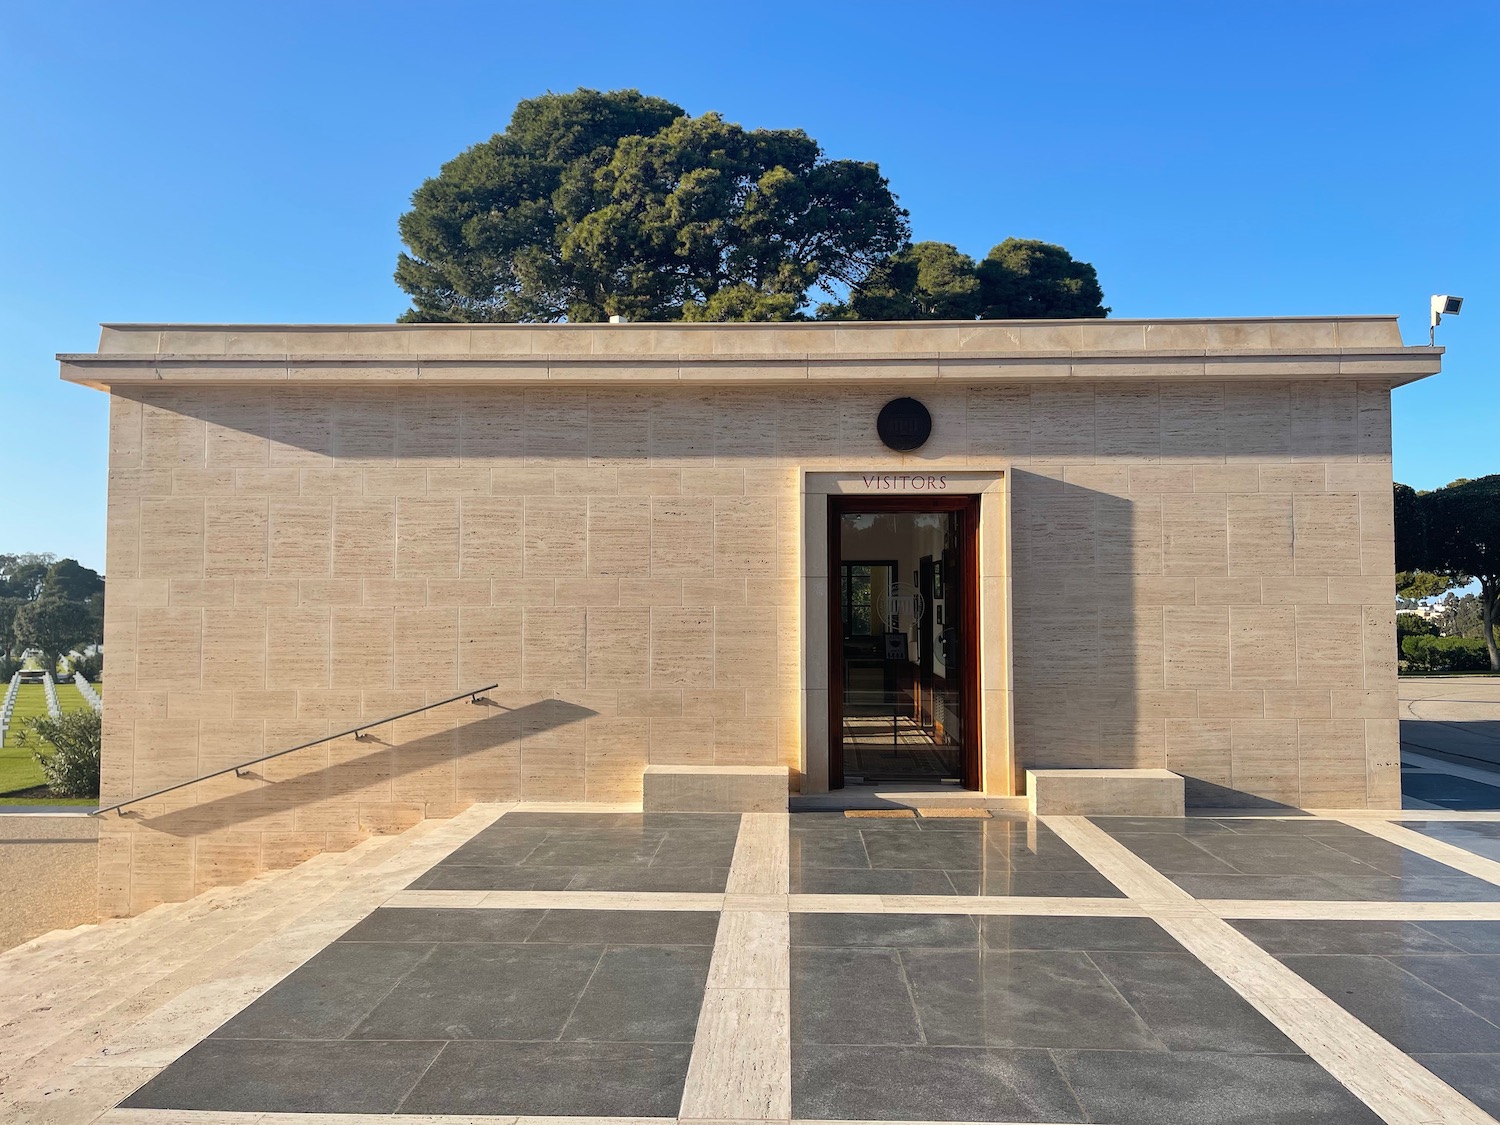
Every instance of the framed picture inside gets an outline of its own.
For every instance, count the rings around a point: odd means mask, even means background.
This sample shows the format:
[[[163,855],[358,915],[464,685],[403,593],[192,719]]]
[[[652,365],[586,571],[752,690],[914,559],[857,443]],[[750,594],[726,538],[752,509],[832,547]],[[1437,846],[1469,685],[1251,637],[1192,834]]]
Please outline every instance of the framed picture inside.
[[[942,560],[935,560],[933,564],[933,597],[941,600],[944,596],[944,589],[943,564]]]

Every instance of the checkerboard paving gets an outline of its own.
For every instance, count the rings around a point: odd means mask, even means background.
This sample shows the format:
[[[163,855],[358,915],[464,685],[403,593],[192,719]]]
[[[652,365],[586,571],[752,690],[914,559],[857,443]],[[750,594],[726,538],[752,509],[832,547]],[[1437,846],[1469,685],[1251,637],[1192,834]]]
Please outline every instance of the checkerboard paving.
[[[268,988],[213,1008],[217,1021],[195,1037],[138,1043],[117,1074],[118,1106],[79,1120],[146,1125],[363,1125],[392,1116],[415,1122],[837,1121],[1191,1123],[1495,1122],[1500,1097],[1500,817],[1428,811],[1339,817],[1222,815],[1169,819],[1050,817],[845,817],[837,813],[713,815],[515,809],[482,822],[384,890]],[[78,1082],[105,1081],[112,1067],[96,1054],[67,1071]]]

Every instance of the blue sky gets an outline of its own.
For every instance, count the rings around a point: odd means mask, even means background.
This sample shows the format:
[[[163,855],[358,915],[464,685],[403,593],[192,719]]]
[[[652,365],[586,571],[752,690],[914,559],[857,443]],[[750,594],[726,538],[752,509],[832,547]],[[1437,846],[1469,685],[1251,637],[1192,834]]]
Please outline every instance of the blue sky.
[[[779,5],[404,3],[127,4],[16,0],[0,30],[0,255],[0,550],[49,550],[102,567],[105,488],[105,396],[58,383],[54,352],[93,350],[99,321],[386,322],[406,307],[390,276],[399,247],[395,224],[413,189],[455,153],[503,128],[516,101],[550,90],[633,87],[755,127],[804,127],[832,156],[876,160],[911,214],[915,238],[949,241],[977,257],[1008,235],[1057,241],[1096,266],[1116,317],[1400,313],[1407,343],[1425,343],[1428,294],[1451,291],[1469,299],[1464,313],[1441,326],[1445,373],[1395,393],[1396,477],[1422,488],[1499,470],[1500,366],[1500,4],[1492,0],[1305,0],[1238,4],[1158,1],[801,4],[790,22]]]

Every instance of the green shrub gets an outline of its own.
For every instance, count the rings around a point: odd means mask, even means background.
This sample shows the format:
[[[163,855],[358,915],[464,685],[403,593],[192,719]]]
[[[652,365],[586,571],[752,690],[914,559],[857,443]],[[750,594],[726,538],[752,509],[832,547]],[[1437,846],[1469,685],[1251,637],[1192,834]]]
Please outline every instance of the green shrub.
[[[1433,672],[1486,671],[1490,668],[1487,649],[1483,640],[1476,638],[1408,635],[1401,642],[1401,654],[1413,670]]]
[[[1398,634],[1402,636],[1408,635],[1431,636],[1439,635],[1440,630],[1437,624],[1415,613],[1403,612],[1396,615],[1396,626]]]
[[[70,671],[80,673],[91,683],[97,683],[102,675],[104,658],[102,652],[89,655],[81,656],[71,661]]]
[[[100,789],[101,716],[90,708],[78,710],[65,712],[57,719],[45,716],[33,718],[28,724],[23,740],[39,739],[49,745],[35,749],[33,756],[43,772],[49,790],[56,797],[98,797]]]

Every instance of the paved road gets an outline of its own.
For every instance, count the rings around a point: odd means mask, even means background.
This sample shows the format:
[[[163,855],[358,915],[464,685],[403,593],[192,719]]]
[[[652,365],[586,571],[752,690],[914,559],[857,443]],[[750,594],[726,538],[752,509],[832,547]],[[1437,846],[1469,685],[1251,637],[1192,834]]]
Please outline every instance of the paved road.
[[[1449,808],[1500,809],[1500,678],[1479,676],[1402,678],[1399,683],[1403,764],[1403,791],[1408,799]]]

